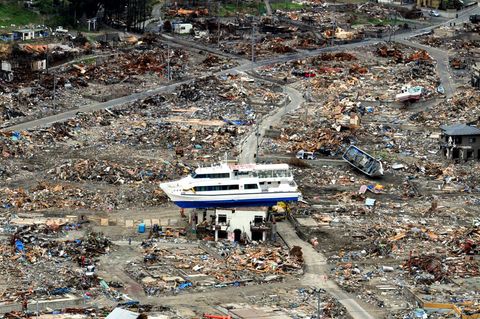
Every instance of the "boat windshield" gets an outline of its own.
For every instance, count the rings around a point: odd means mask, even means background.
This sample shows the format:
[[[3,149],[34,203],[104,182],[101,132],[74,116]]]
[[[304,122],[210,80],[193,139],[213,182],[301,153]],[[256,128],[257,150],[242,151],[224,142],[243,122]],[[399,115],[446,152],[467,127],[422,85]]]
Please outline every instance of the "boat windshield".
[[[286,177],[290,177],[292,176],[290,171],[288,170],[261,170],[263,171],[258,171],[258,177],[261,178],[273,178]]]
[[[192,178],[196,179],[215,178],[229,178],[231,174],[227,173],[216,173],[202,174],[198,174],[195,172],[194,171],[191,175]]]

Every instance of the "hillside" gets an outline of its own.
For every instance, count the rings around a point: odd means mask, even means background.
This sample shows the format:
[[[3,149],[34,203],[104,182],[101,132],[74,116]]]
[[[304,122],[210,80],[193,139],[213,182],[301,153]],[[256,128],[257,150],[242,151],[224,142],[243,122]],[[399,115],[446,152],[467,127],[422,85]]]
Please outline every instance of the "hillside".
[[[22,6],[17,4],[17,2],[0,1],[0,30],[8,30],[15,27],[22,26],[30,24],[38,24],[42,22],[42,17],[38,14],[25,8]]]

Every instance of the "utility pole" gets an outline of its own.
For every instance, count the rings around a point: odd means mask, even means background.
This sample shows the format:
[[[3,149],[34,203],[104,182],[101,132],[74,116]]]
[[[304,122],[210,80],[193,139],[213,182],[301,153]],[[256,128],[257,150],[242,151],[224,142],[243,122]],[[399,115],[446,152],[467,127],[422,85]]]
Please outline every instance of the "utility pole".
[[[167,46],[167,80],[169,83],[171,78],[170,61],[170,47],[168,43]]]
[[[318,295],[317,296],[318,300],[317,298],[317,319],[320,319],[321,317],[321,306],[320,289],[318,289],[317,292]]]
[[[54,73],[53,78],[53,106],[56,107],[56,83],[57,83],[56,79],[56,75]]]
[[[331,46],[334,46],[334,42],[336,29],[336,20],[334,20],[333,23],[332,33],[331,40]]]
[[[255,163],[258,163],[259,144],[259,139],[260,135],[259,130],[259,125],[257,121],[256,126],[256,134],[255,132],[256,140],[256,146],[255,159]]]
[[[252,57],[252,63],[255,63],[255,46],[256,42],[255,35],[255,22],[256,21],[252,20],[252,53],[251,51]]]
[[[306,102],[308,102],[304,104],[305,106],[305,123],[308,124],[308,108],[310,104],[311,100],[311,78],[309,78],[308,87],[306,94]]]
[[[217,33],[217,47],[220,47],[220,4],[217,2]]]
[[[39,305],[38,294],[39,293],[35,292],[36,300],[36,317],[39,318]]]
[[[393,41],[395,41],[395,32],[396,32],[395,28],[397,24],[397,16],[398,12],[394,11],[394,19],[393,34]]]
[[[49,47],[47,43],[46,54],[46,72],[48,75],[49,71]]]

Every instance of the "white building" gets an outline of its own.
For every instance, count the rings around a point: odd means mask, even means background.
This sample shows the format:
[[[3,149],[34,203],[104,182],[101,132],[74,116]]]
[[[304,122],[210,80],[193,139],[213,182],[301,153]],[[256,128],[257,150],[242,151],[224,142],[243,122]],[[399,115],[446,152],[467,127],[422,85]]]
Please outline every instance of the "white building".
[[[264,207],[244,207],[246,208],[231,209],[199,210],[193,212],[195,220],[198,224],[209,223],[208,229],[215,232],[215,242],[219,239],[227,239],[231,241],[239,241],[243,240],[254,241],[263,241],[267,240],[267,236],[271,229],[270,223],[267,223],[268,212],[268,208]]]
[[[35,30],[31,29],[23,29],[21,30],[17,30],[13,31],[15,40],[16,39],[19,39],[24,41],[26,40],[30,40],[35,38]]]
[[[174,33],[181,34],[188,34],[192,32],[193,26],[192,24],[188,23],[174,23],[173,25],[173,29]]]

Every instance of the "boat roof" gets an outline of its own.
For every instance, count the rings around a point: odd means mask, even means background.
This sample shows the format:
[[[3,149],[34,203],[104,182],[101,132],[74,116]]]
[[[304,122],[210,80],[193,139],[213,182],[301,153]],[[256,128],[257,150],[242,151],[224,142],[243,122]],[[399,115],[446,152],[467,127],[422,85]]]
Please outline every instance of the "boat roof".
[[[251,171],[274,170],[288,170],[289,168],[288,164],[226,164],[224,163],[219,165],[206,167],[201,167],[196,169],[195,171],[197,174],[208,173],[226,173],[232,170],[247,171]]]
[[[232,170],[247,171],[252,171],[273,170],[288,170],[289,168],[288,164],[234,164],[229,166]]]

